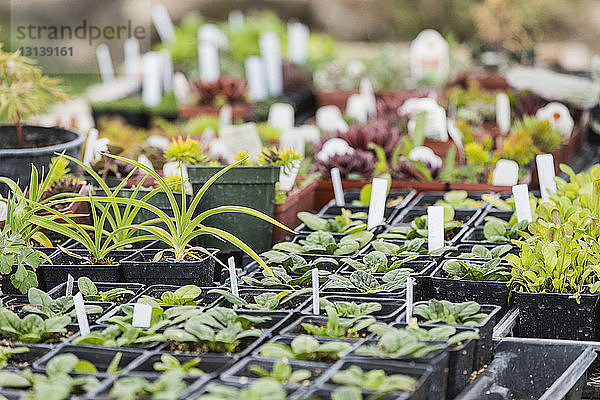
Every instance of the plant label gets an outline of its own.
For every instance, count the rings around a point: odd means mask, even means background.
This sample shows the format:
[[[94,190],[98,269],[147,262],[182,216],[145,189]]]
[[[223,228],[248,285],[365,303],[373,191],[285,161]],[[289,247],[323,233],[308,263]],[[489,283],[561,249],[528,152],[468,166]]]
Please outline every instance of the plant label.
[[[456,127],[455,120],[451,119],[448,119],[447,124],[447,131],[450,137],[455,144],[459,153],[464,154],[463,136],[460,130]]]
[[[219,69],[219,59],[217,47],[212,41],[203,41],[199,43],[198,48],[200,71],[200,77],[203,82],[213,82],[218,80],[220,74]]]
[[[428,222],[428,250],[431,251],[439,249],[444,247],[444,206],[431,206],[427,208]]]
[[[557,102],[552,102],[537,110],[536,115],[539,119],[546,120],[553,126],[560,131],[566,139],[570,139],[574,126],[574,121],[568,109],[564,104]]]
[[[354,149],[344,140],[340,138],[333,138],[326,141],[323,145],[320,152],[316,156],[317,159],[324,161],[335,155],[343,155],[347,154],[350,155],[354,154]]]
[[[150,159],[144,154],[140,154],[138,157],[137,161],[141,164],[149,168],[154,169],[154,167]]]
[[[305,64],[308,57],[309,28],[305,25],[299,22],[296,22],[288,24],[288,59],[295,64]]]
[[[501,133],[505,134],[509,132],[511,127],[511,115],[510,102],[508,96],[504,93],[498,93],[496,97],[496,122],[501,132]]]
[[[512,187],[512,191],[515,202],[515,206],[518,223],[525,220],[531,222],[532,222],[532,214],[531,205],[529,200],[529,196],[528,187],[526,184],[520,184]]]
[[[217,49],[226,48],[228,45],[228,39],[224,34],[216,25],[212,24],[203,24],[199,29],[197,34],[199,42],[209,42],[213,44]]]
[[[138,328],[142,328],[146,329],[150,327],[152,314],[152,306],[147,304],[139,303],[135,303],[134,307],[132,319],[132,326]]]
[[[134,38],[128,38],[124,43],[124,57],[125,70],[127,79],[131,81],[136,83],[136,87],[138,87],[140,80],[141,57],[140,54],[140,45],[138,40]]]
[[[416,38],[411,42],[410,49],[410,66],[411,74],[414,79],[419,80],[432,76],[439,82],[447,80],[449,73],[449,46],[440,33],[432,29],[426,29],[418,34]]]
[[[96,54],[99,68],[103,84],[111,84],[115,82],[114,70],[112,61],[109,49],[106,44],[100,44],[96,49]]]
[[[145,105],[151,107],[159,105],[162,98],[162,77],[163,57],[158,52],[147,52],[143,58],[143,76],[142,95],[142,99]]]
[[[293,127],[283,130],[280,139],[280,149],[290,148],[299,153],[303,156],[305,155],[305,138],[304,129],[301,127]]]
[[[319,295],[319,288],[320,284],[319,279],[319,269],[315,268],[311,270],[312,286],[312,296],[313,314],[318,315],[320,314]]]
[[[263,32],[260,37],[259,42],[260,52],[262,57],[264,72],[265,73],[268,91],[271,97],[279,97],[283,92],[282,64],[281,59],[281,55],[280,40],[277,34],[273,32]]]
[[[367,229],[370,230],[383,222],[385,207],[387,196],[388,183],[387,179],[375,178],[372,181],[372,188],[371,192],[367,223]]]
[[[248,93],[250,100],[255,101],[264,100],[268,95],[261,58],[255,56],[251,56],[246,59],[245,64],[245,71],[248,84]]]
[[[447,121],[445,109],[439,105],[435,99],[431,98],[410,98],[397,110],[400,116],[409,116],[408,129],[411,136],[415,130],[418,115],[425,111],[426,117],[424,132],[426,137],[443,141],[448,141]]]
[[[228,258],[228,263],[229,275],[230,279],[231,291],[233,295],[237,296],[239,295],[238,286],[237,275],[234,256]]]
[[[268,119],[268,123],[277,129],[283,132],[289,129],[294,127],[294,110],[293,106],[287,103],[274,103],[269,110]]]
[[[180,72],[176,72],[173,77],[173,90],[176,100],[178,104],[186,104],[190,102],[191,98],[191,93],[189,84],[184,74]]]
[[[80,292],[73,297],[74,305],[75,310],[80,331],[82,337],[86,336],[90,333],[89,324],[86,312],[82,293]]]
[[[298,167],[293,167],[288,170],[282,168],[280,169],[279,186],[279,190],[286,191],[292,190],[298,173],[299,169]]]
[[[336,167],[330,170],[330,172],[334,193],[336,206],[341,207],[345,207],[345,200],[342,183],[339,169]]]
[[[305,143],[308,142],[314,144],[318,143],[320,141],[321,135],[320,129],[314,125],[301,125],[303,126],[296,127],[295,130],[300,135],[303,137]]]
[[[227,126],[231,126],[233,118],[232,117],[232,109],[231,105],[227,104],[225,104],[220,108],[219,113],[219,128],[222,129]]]
[[[359,86],[359,93],[363,98],[367,111],[369,117],[376,117],[376,99],[371,81],[366,77],[361,79]]]
[[[228,16],[228,23],[231,30],[238,30],[244,27],[244,15],[242,11],[236,9],[231,11]]]
[[[262,144],[260,140],[256,126],[254,123],[244,123],[246,124],[235,125],[231,125],[219,130],[219,137],[229,152],[233,161],[235,154],[241,151],[248,151],[248,154],[252,157],[256,157],[262,150]]]
[[[163,43],[172,42],[176,40],[174,26],[170,16],[166,7],[162,4],[156,4],[152,9],[152,20],[160,38]]]
[[[0,221],[5,221],[7,217],[8,207],[8,206],[6,202],[2,202],[0,201]],[[0,200],[3,199],[2,195],[0,193]]]
[[[348,132],[348,125],[343,118],[340,110],[337,106],[333,105],[329,105],[320,107],[316,112],[316,121],[317,125],[322,131],[327,132],[334,132],[339,131],[343,133]]]
[[[552,154],[541,154],[536,156],[536,163],[541,196],[543,201],[548,201],[550,198],[550,193],[555,193],[557,188],[554,180],[555,176],[554,160]]]
[[[368,115],[367,105],[365,99],[365,97],[360,94],[353,94],[348,98],[346,106],[345,114],[350,117],[356,120],[360,123],[364,123],[367,121]]]
[[[164,92],[171,92],[173,89],[173,76],[174,72],[173,68],[173,64],[170,51],[166,49],[162,49],[160,53],[162,57],[162,86]]]
[[[413,287],[414,281],[413,283],[413,278],[409,276],[407,279],[406,286],[406,323],[408,324],[410,321],[412,317],[413,301],[413,291],[414,293]]]
[[[519,168],[518,163],[512,160],[501,159],[497,161],[493,174],[492,184],[500,186],[515,186],[518,182],[518,178]]]
[[[68,274],[68,278],[66,284],[66,296],[72,296],[74,283],[74,277],[70,274]]]

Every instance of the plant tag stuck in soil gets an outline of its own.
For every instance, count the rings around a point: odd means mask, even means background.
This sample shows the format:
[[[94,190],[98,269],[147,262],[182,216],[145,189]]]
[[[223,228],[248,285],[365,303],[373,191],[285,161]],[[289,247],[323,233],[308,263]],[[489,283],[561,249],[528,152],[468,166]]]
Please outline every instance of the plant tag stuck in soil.
[[[306,25],[298,22],[294,22],[289,24],[288,25],[288,46],[287,50],[288,59],[292,62],[300,65],[305,64],[308,56],[308,44],[310,31]]]
[[[319,295],[319,284],[320,286],[319,277],[319,269],[315,268],[311,270],[312,284],[312,296],[313,314],[318,315],[320,314]]]
[[[554,180],[555,174],[553,154],[541,154],[536,156],[536,163],[539,181],[540,189],[541,196],[543,201],[547,201],[551,198],[549,192],[554,193],[556,192],[556,184]]]
[[[414,284],[413,280],[414,279],[409,276],[407,279],[406,294],[406,323],[408,324],[410,321],[412,317],[413,297],[413,284]]]
[[[492,184],[500,186],[515,186],[518,182],[518,176],[519,168],[518,163],[512,160],[501,159],[497,161],[493,174]]]
[[[266,85],[262,71],[262,63],[260,57],[256,56],[251,56],[246,59],[245,64],[245,70],[248,83],[248,94],[250,99],[254,101],[259,101],[265,99],[268,95]]]
[[[142,99],[145,105],[150,107],[157,106],[162,101],[162,69],[163,57],[157,52],[148,52],[143,57],[142,63],[143,65]]]
[[[511,115],[510,102],[508,96],[504,93],[498,93],[496,97],[496,122],[499,128],[502,133],[507,133],[510,131],[511,123]]]
[[[234,257],[232,256],[233,257],[229,257],[228,261],[229,273],[231,287],[231,291],[234,296],[238,296],[238,287],[237,276]]]
[[[342,184],[340,172],[338,168],[332,168],[330,172],[335,198],[336,206],[341,207],[345,207],[345,201]]]
[[[518,223],[519,222],[527,220],[526,221],[532,222],[532,214],[531,207],[529,199],[528,187],[525,183],[520,185],[516,185],[512,187],[512,191],[515,202],[515,206]]]
[[[162,4],[156,4],[152,9],[152,20],[162,42],[164,43],[171,42],[175,40],[175,29],[173,23],[169,14],[166,7]]]
[[[374,178],[372,181],[372,188],[368,215],[367,228],[369,230],[383,222],[387,194],[388,182],[387,180],[379,178]]]
[[[66,284],[66,294],[67,296],[71,296],[73,292],[74,279],[72,275],[70,274],[68,274],[68,278]]]
[[[272,98],[280,96],[283,92],[282,62],[281,59],[281,48],[279,36],[274,32],[267,32],[269,31],[261,33],[259,40],[260,53],[262,57],[268,91]]]
[[[444,247],[444,206],[431,206],[427,208],[428,220],[428,250],[431,251],[439,249]]]
[[[90,333],[89,324],[86,312],[82,293],[80,292],[73,297],[74,302],[74,306],[80,331],[82,337],[86,336]]]
[[[104,44],[99,44],[96,51],[97,60],[100,72],[102,78],[103,84],[110,84],[114,83],[115,79],[114,74],[114,69],[110,53],[108,46]]]
[[[218,80],[220,75],[218,50],[216,44],[210,41],[203,41],[199,43],[198,48],[200,71],[200,75],[202,82],[213,82]]]
[[[132,321],[132,326],[139,328],[148,328],[150,327],[152,312],[152,306],[146,304],[140,303],[136,303],[134,307]]]

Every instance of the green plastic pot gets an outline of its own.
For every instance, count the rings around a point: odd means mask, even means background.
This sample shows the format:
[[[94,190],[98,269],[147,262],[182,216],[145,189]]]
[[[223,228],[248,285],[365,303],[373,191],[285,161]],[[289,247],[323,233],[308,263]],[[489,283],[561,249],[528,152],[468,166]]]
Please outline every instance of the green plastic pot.
[[[279,178],[279,166],[262,166],[260,167],[234,167],[214,182],[200,202],[197,211],[199,213],[219,206],[228,205],[246,206],[273,217],[275,190],[275,185]],[[226,213],[208,217],[205,221],[205,225],[221,229],[235,235],[257,252],[262,252],[271,248],[272,225],[253,216],[236,213]],[[202,185],[223,167],[197,166],[188,166],[188,175],[195,195]],[[239,249],[228,242],[224,242],[209,235],[203,235],[198,238],[200,246],[220,249],[220,253],[230,253],[239,251]]]

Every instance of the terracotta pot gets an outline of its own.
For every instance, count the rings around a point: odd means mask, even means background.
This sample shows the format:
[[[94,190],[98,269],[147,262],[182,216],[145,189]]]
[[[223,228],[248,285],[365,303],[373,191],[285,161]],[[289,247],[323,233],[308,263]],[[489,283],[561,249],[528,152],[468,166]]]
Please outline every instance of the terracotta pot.
[[[274,218],[278,221],[290,228],[295,228],[300,222],[297,217],[297,213],[303,211],[315,211],[314,207],[314,202],[315,192],[319,182],[315,180],[301,185],[290,192],[284,203],[275,205],[274,210]],[[286,239],[289,233],[275,226],[273,228],[272,240],[275,242],[281,241]]]
[[[353,94],[357,94],[359,92],[356,90],[317,90],[315,93],[318,108],[323,106],[332,105],[336,106],[343,112],[346,107],[346,103],[349,97]]]
[[[179,114],[182,119],[190,119],[200,115],[205,115],[218,116],[219,114],[220,107],[209,105],[186,104],[179,107]],[[252,104],[232,104],[232,120],[241,119],[245,121],[249,120],[254,116],[255,106]]]
[[[429,182],[409,181],[393,180],[391,187],[393,189],[414,189],[419,192],[428,191],[447,191],[447,183],[443,182]],[[334,196],[333,188],[330,180],[319,180],[318,185],[316,189],[314,203],[314,209],[319,210],[331,200]],[[344,190],[351,189],[360,189],[365,185],[371,182],[370,180],[363,180],[355,181],[345,180],[341,182]]]

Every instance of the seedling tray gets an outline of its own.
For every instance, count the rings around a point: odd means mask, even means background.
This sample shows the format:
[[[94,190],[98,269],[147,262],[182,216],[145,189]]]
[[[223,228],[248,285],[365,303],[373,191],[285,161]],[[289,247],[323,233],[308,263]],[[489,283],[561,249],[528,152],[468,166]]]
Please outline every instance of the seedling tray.
[[[136,283],[124,283],[102,282],[94,282],[98,290],[102,292],[117,288],[127,289],[133,291],[135,295],[125,295],[124,300],[128,301],[132,299],[136,295],[144,289],[145,285]],[[66,295],[66,282],[62,282],[62,283],[56,286],[49,291],[48,290],[48,295],[54,299]],[[77,280],[75,280],[73,284],[73,295],[77,294],[79,291]]]
[[[316,336],[306,331],[301,325],[302,323],[306,323],[318,326],[326,326],[328,322],[328,316],[311,316],[305,315],[296,320],[280,330],[280,336],[290,336],[294,337],[303,334],[312,336],[316,338],[334,340],[342,339],[349,340],[365,340],[373,335],[365,328],[356,333],[357,336],[351,337],[334,338],[325,336]],[[340,322],[346,322],[352,318],[340,318]]]
[[[328,300],[333,303],[338,301],[353,302],[358,304],[372,302],[378,303],[382,306],[381,310],[368,315],[374,316],[379,321],[388,323],[394,320],[404,310],[405,302],[403,299],[389,299],[370,297],[344,296],[339,295],[328,295],[321,298]],[[312,301],[307,301],[304,307],[301,311],[301,314],[306,315],[312,315]],[[325,310],[322,307],[320,310],[321,315],[326,316]]]
[[[147,353],[135,363],[128,367],[124,373],[133,373],[148,376],[156,376],[160,373],[154,369],[154,363],[160,362],[162,354],[168,354],[176,359],[182,364],[195,359],[200,359],[199,363],[193,367],[201,370],[205,373],[197,378],[203,380],[208,380],[219,375],[219,374],[235,362],[235,358],[230,356],[222,355],[205,354],[200,357],[196,355],[181,354],[157,352],[152,353]]]
[[[267,315],[289,315],[289,311],[297,311],[303,308],[310,296],[310,294],[303,295],[299,295],[284,304],[281,309],[264,311]],[[240,297],[250,303],[254,303],[253,298],[255,296],[266,293],[279,293],[286,292],[286,290],[276,289],[272,290],[256,289],[242,289],[238,291]],[[217,303],[216,305],[224,307],[232,308],[233,306],[228,300],[223,297]],[[242,313],[249,310],[239,307],[238,306],[237,311]],[[230,290],[227,288],[223,288],[223,290]],[[293,290],[288,292],[293,293]]]
[[[182,286],[178,285],[153,285],[148,287],[147,287],[131,300],[131,303],[135,303],[145,296],[149,296],[155,298],[160,299],[163,293],[168,292],[166,291],[174,292]],[[210,286],[208,287],[200,287],[202,293],[194,300],[201,300],[201,302],[196,306],[201,307],[209,308],[216,305],[219,300],[221,296],[214,294],[208,294],[207,292],[212,289],[215,289],[215,287]]]
[[[415,218],[427,215],[427,208],[417,207],[413,207],[405,210],[401,213],[393,220],[392,225],[397,225],[402,223],[407,224],[411,223]],[[456,209],[455,212],[454,220],[462,222],[463,226],[471,226],[477,219],[481,215],[482,211],[479,209]]]
[[[414,198],[415,199],[411,202],[410,206],[415,207],[426,208],[429,206],[433,206],[438,200],[442,200],[446,192],[423,192]],[[468,192],[468,198],[478,201],[481,201],[482,192]],[[483,202],[480,207],[464,208],[458,208],[455,210],[477,210],[487,208],[487,203]]]
[[[514,211],[503,211],[492,209],[488,209],[481,214],[479,218],[475,221],[474,226],[477,227],[483,227],[486,222],[486,217],[493,217],[498,218],[507,222],[509,221],[514,213]]]

